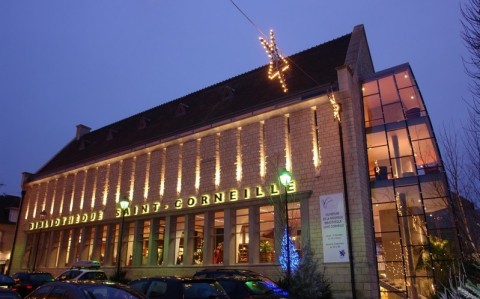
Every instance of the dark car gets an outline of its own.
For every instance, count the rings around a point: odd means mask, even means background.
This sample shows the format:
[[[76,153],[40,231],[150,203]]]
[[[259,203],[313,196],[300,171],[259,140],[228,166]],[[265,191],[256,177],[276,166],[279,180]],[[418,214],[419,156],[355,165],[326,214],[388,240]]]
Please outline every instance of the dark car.
[[[230,278],[233,279],[249,279],[251,283],[243,283],[248,287],[254,288],[258,285],[258,292],[257,297],[244,297],[247,298],[288,298],[288,293],[284,290],[279,287],[273,280],[262,274],[251,270],[245,269],[212,268],[210,269],[204,269],[196,272],[193,276],[194,279],[201,278],[209,278],[217,280]],[[274,293],[274,297],[260,297],[260,293],[264,292],[260,289],[265,287]],[[257,280],[264,282],[264,286],[257,283],[253,283]],[[224,287],[230,297],[232,297],[231,293]],[[256,292],[256,291],[252,289],[249,293]],[[235,297],[238,298],[243,298],[241,297]]]
[[[13,290],[13,287],[15,283],[13,279],[9,276],[1,274],[0,275],[0,299],[17,299],[21,298],[19,294],[17,292]]]
[[[46,283],[51,282],[55,279],[52,274],[47,272],[18,272],[12,275],[12,277],[14,280],[15,284],[13,288],[21,297],[25,297],[27,295],[38,287]]]
[[[131,281],[129,284],[132,288],[140,292],[150,299],[160,299],[162,298],[175,299],[230,299],[229,298],[225,291],[219,283],[212,279],[197,279],[174,277],[150,277],[148,278],[143,278]]]
[[[289,298],[288,292],[279,288],[276,284],[264,281],[264,280],[256,278],[241,277],[239,276],[235,277],[231,276],[232,277],[220,277],[215,279],[220,283],[225,290],[231,299],[276,299]]]
[[[15,282],[12,277],[8,276],[9,275],[0,274],[0,288],[3,289],[11,289],[15,283]]]
[[[260,273],[251,270],[245,269],[238,269],[216,268],[212,268],[210,269],[204,269],[196,272],[193,276],[193,278],[212,278],[214,279],[218,277],[241,277],[256,278],[264,280],[274,282],[269,278]]]
[[[113,298],[132,299],[145,299],[145,296],[142,295],[126,285],[105,281],[53,281],[55,282],[48,283],[41,286],[29,294],[25,299],[106,299]]]
[[[0,299],[21,299],[21,297],[16,291],[9,289],[4,288],[0,288]]]

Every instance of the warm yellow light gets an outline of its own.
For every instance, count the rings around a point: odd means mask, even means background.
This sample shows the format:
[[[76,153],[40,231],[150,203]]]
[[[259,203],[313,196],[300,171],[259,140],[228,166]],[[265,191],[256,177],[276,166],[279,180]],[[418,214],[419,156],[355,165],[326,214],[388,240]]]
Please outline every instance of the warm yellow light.
[[[177,195],[177,196],[180,195],[181,191],[182,183],[182,177],[183,153],[183,144],[181,144],[179,145],[178,162],[177,183],[177,189],[176,187]]]
[[[198,193],[200,187],[201,169],[201,139],[197,139],[196,147],[196,151],[195,174],[195,188]]]
[[[242,149],[241,130],[243,128],[239,127],[237,130],[236,135],[237,142],[236,147],[237,154],[236,155],[236,179],[238,184],[240,184],[242,180]]]
[[[95,170],[94,179],[92,195],[92,199],[91,201],[90,208],[93,209],[95,207],[96,197],[97,184],[98,176],[98,167],[96,167]],[[53,213],[53,207],[51,213],[52,215]]]
[[[105,181],[103,193],[102,205],[105,206],[106,206],[108,197],[109,183],[110,170],[111,164],[107,164],[106,168]]]
[[[132,160],[132,164],[131,168],[130,177],[129,196],[129,198],[133,198],[134,192],[135,180],[136,166],[136,162],[137,158],[135,155]]]
[[[336,102],[335,97],[333,93],[332,93],[328,95],[328,97],[332,106],[333,110],[334,118],[335,119],[339,122],[340,122],[340,105]]]
[[[264,146],[265,138],[265,126],[263,121],[260,122],[259,146],[260,166],[260,176],[263,181],[265,179],[266,171],[266,163],[265,144]]]
[[[217,189],[220,185],[221,177],[221,172],[220,153],[220,133],[218,133],[216,134],[215,143],[215,186]]]
[[[162,153],[162,161],[161,170],[160,185],[159,194],[161,199],[163,197],[165,189],[165,181],[166,163],[166,148],[163,148]]]
[[[259,39],[267,54],[270,60],[269,64],[268,77],[271,80],[278,77],[279,82],[281,85],[284,92],[288,92],[287,86],[285,80],[285,76],[284,74],[287,69],[289,69],[289,63],[279,52],[275,41],[275,37],[273,31],[274,30],[270,30],[270,43],[261,37]]]
[[[149,190],[150,170],[151,156],[151,152],[148,152],[147,155],[146,168],[145,175],[144,188],[144,192],[143,197],[145,202],[147,201],[149,194]]]

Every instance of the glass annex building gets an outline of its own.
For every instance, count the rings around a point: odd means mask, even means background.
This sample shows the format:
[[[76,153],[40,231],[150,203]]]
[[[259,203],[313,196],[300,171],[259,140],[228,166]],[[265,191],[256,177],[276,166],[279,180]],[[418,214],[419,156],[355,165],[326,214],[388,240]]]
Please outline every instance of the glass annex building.
[[[447,181],[431,124],[410,66],[406,64],[375,73],[363,25],[358,25],[351,33],[288,57],[289,66],[284,75],[289,90],[284,93],[278,81],[267,79],[268,66],[264,66],[95,130],[78,124],[75,138],[34,174],[24,173],[22,204],[17,237],[10,265],[10,273],[35,269],[58,274],[79,260],[97,260],[110,276],[119,265],[132,278],[153,275],[191,275],[198,270],[217,267],[251,269],[276,279],[281,276],[281,262],[284,258],[284,237],[290,236],[295,256],[302,257],[302,251],[308,246],[330,282],[334,298],[428,298],[447,277],[449,265],[463,253],[455,220],[457,210],[450,198]],[[292,180],[285,188],[278,178],[283,169],[292,173]],[[130,205],[124,210],[118,204],[124,201]]]

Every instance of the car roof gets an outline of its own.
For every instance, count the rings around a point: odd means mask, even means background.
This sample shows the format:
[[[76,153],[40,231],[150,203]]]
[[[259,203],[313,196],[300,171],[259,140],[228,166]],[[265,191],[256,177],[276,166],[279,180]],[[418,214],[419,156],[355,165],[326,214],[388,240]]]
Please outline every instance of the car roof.
[[[132,281],[149,280],[156,280],[169,281],[188,282],[197,282],[201,281],[208,282],[215,282],[216,280],[212,278],[206,278],[196,279],[189,277],[168,276],[167,276],[153,276],[149,277],[144,277],[132,280]]]

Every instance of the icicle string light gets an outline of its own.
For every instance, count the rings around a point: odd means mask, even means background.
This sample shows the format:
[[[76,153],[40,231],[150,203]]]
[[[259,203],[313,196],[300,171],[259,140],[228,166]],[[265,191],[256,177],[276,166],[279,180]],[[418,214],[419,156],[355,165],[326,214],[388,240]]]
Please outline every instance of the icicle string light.
[[[328,97],[333,109],[334,119],[340,122],[340,105],[336,102],[335,97],[333,93],[332,91],[332,93],[328,95]]]
[[[288,90],[286,83],[284,72],[289,68],[289,64],[287,60],[280,54],[277,47],[273,30],[270,30],[270,41],[268,42],[262,37],[259,38],[260,42],[263,46],[270,60],[268,74],[268,78],[272,80],[278,78],[284,92],[286,93]]]

